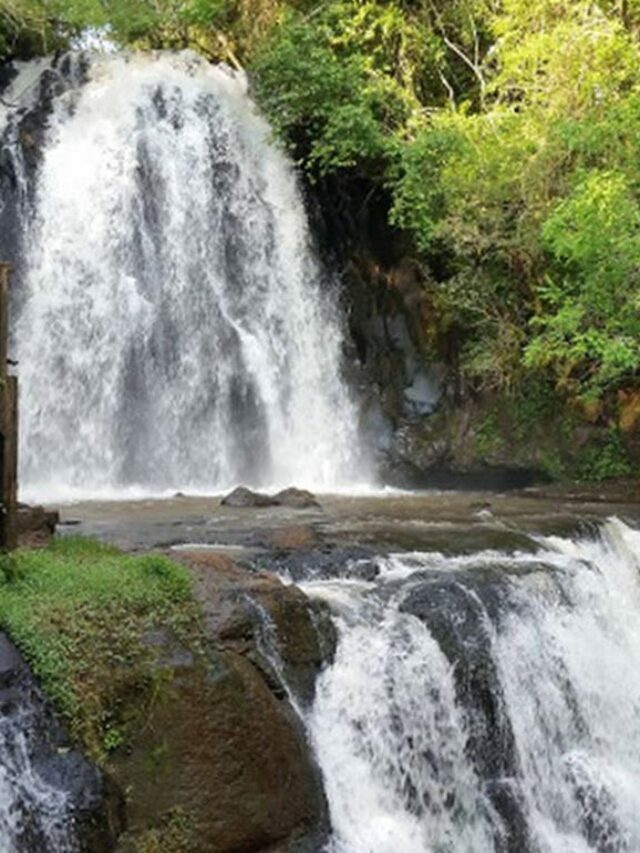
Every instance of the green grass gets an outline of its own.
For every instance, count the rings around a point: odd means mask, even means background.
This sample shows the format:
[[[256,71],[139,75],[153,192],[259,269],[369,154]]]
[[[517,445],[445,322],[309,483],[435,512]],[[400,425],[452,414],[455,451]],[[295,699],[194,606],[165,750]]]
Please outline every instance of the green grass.
[[[166,678],[152,645],[144,641],[145,633],[160,627],[167,628],[180,644],[197,651],[201,639],[199,616],[186,570],[160,555],[130,556],[108,546],[80,538],[65,538],[40,551],[22,551],[0,557],[0,626],[7,631],[25,655],[43,687],[66,719],[72,735],[97,761],[104,761],[110,752],[124,744],[143,716],[149,714],[160,685]]]

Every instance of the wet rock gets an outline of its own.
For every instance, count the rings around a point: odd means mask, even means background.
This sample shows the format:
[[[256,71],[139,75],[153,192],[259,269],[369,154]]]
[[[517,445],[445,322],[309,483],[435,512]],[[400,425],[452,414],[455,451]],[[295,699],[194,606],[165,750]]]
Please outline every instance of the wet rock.
[[[291,487],[277,493],[272,499],[275,505],[301,509],[304,508],[317,508],[320,506],[312,492]]]
[[[259,556],[254,563],[264,571],[275,572],[288,576],[295,582],[335,578],[347,578],[365,581],[373,581],[378,575],[380,570],[376,560],[376,552],[369,548],[358,546],[349,547],[327,547],[323,549],[293,549],[288,553],[275,553]]]
[[[261,671],[276,693],[282,694],[282,679],[301,702],[309,705],[313,700],[317,675],[325,664],[332,660],[336,644],[336,634],[328,609],[323,603],[309,600],[300,589],[292,585],[287,586],[271,574],[242,569],[228,557],[209,552],[181,552],[177,557],[192,573],[196,580],[196,592],[204,612],[208,633],[218,645],[248,656]]]
[[[12,849],[26,853],[49,853],[57,833],[71,831],[76,848],[83,853],[106,853],[115,849],[116,840],[124,825],[124,801],[119,789],[93,765],[72,747],[66,732],[30,672],[24,660],[6,635],[0,633],[0,768],[8,783],[13,801],[11,805],[13,830]],[[49,796],[63,797],[65,803],[59,815],[51,816]],[[2,808],[0,808],[0,831],[9,832],[2,824]],[[32,783],[34,778],[38,780],[37,787]]]
[[[499,618],[507,591],[498,578],[494,584],[487,583],[486,575],[480,579],[468,575],[433,572],[424,582],[409,593],[401,609],[418,617],[426,624],[443,652],[455,668],[456,688],[459,700],[468,718],[470,735],[467,749],[482,778],[489,779],[513,776],[516,768],[515,745],[509,720],[505,712],[501,688],[492,651],[492,618]]]
[[[528,849],[516,846],[523,836],[523,820],[517,801],[511,796],[508,782],[518,776],[518,761],[514,737],[492,648],[493,632],[503,613],[508,612],[506,575],[497,568],[492,570],[461,573],[433,572],[425,577],[424,582],[411,591],[401,607],[402,611],[412,614],[425,623],[453,668],[457,698],[464,710],[468,735],[466,750],[501,820],[504,829],[498,850]]]
[[[17,509],[16,520],[18,543],[20,547],[30,548],[47,546],[55,534],[56,528],[60,521],[59,512],[47,510],[40,506],[29,506],[25,504],[19,504]]]
[[[253,508],[273,506],[273,499],[267,495],[255,492],[245,487],[238,487],[222,499],[221,505],[236,508]]]
[[[294,551],[311,548],[317,545],[319,541],[318,536],[312,527],[295,525],[284,527],[270,533],[267,538],[267,544],[272,548],[283,551]]]
[[[291,487],[272,495],[256,492],[242,486],[235,489],[221,500],[221,505],[236,508],[251,508],[274,507],[280,506],[297,509],[316,508],[320,506],[312,492]]]

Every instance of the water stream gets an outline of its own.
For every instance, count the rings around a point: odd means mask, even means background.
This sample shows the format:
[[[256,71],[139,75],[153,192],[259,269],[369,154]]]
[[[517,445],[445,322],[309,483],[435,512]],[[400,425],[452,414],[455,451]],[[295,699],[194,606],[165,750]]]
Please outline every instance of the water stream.
[[[341,639],[335,664],[322,675],[316,701],[307,722],[324,775],[334,829],[333,853],[608,853],[640,851],[640,619],[640,533],[613,518],[591,539],[544,538],[535,553],[480,552],[463,558],[424,553],[396,555],[377,559],[378,578],[370,582],[328,579],[307,584],[306,591],[330,602]]]

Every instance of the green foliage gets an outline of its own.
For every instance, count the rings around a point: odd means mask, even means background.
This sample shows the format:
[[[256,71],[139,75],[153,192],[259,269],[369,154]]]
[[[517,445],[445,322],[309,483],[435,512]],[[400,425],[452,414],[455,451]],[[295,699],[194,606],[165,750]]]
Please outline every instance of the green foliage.
[[[20,551],[2,560],[3,583],[0,587],[0,623],[22,649],[43,686],[68,721],[72,734],[100,761],[126,741],[127,734],[152,707],[162,673],[156,664],[152,646],[144,640],[147,633],[160,627],[171,632],[186,648],[199,649],[199,614],[191,593],[189,578],[183,569],[162,556],[127,556],[113,548],[81,538],[59,539],[43,551]]]
[[[597,396],[599,392],[633,378],[640,364],[640,209],[623,174],[610,172],[592,171],[580,179],[574,191],[556,206],[542,228],[543,241],[554,261],[546,281],[538,289],[545,311],[532,320],[533,336],[527,348],[524,363],[536,367],[550,367],[556,372],[559,383],[584,395]]]
[[[592,442],[582,454],[578,467],[577,473],[578,477],[587,481],[599,482],[609,479],[632,476],[634,472],[633,467],[617,430],[611,429],[604,440]]]
[[[386,133],[392,132],[406,116],[406,110],[398,91],[387,84],[390,80],[376,77],[363,56],[342,44],[343,55],[338,53],[333,42],[334,34],[327,24],[313,26],[290,17],[264,51],[259,53],[254,64],[256,94],[273,121],[275,129],[313,172],[325,173],[339,169],[359,167],[376,173],[386,154]]]

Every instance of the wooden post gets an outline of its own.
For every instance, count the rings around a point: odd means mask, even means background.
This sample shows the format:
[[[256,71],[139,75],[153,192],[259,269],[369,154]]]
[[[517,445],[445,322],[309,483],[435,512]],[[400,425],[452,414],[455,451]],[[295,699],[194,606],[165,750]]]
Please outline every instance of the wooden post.
[[[8,550],[16,547],[17,537],[16,517],[17,511],[17,466],[18,444],[18,383],[15,377],[9,376],[7,360],[8,353],[9,299],[9,275],[12,267],[6,263],[0,263],[0,549]]]

